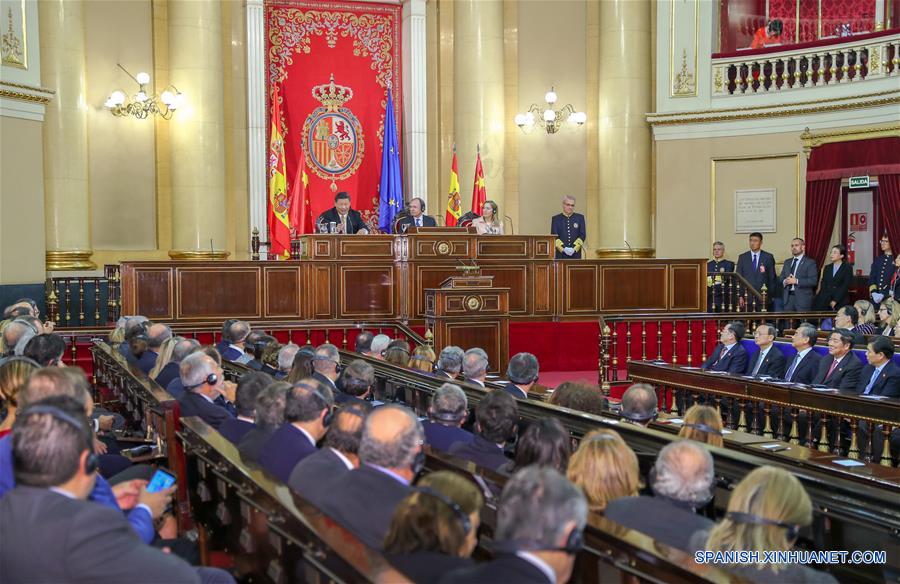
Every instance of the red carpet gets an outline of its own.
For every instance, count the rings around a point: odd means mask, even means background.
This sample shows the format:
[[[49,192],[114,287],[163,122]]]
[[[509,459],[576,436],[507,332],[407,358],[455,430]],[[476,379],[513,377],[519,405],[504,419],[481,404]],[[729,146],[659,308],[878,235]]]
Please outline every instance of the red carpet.
[[[587,377],[596,383],[599,354],[599,325],[597,321],[585,322],[510,322],[509,357],[519,352],[531,352],[539,359],[543,379],[544,372],[581,372],[594,371],[594,375]]]
[[[588,383],[592,385],[596,385],[598,381],[598,374],[596,370],[578,371],[547,371],[541,370],[538,384],[554,388],[566,381],[576,381]]]

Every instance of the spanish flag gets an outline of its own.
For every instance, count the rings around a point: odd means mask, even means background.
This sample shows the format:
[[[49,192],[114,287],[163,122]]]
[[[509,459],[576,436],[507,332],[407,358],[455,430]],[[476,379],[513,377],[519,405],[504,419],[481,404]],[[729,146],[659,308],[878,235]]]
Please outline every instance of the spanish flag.
[[[289,224],[296,234],[314,233],[314,229],[309,188],[309,179],[306,169],[306,156],[305,151],[301,149],[300,159],[296,171],[289,202]]]
[[[486,200],[486,191],[484,175],[480,154],[480,144],[477,150],[477,155],[474,179],[471,211],[481,216],[481,209]]]
[[[450,182],[447,206],[445,217],[445,225],[449,227],[456,226],[461,215],[461,200],[459,192],[458,164],[455,145],[454,143],[450,177]]]
[[[277,85],[272,93],[271,118],[271,131],[268,164],[269,197],[268,201],[269,253],[273,256],[286,258],[290,257],[290,224],[288,214],[286,163],[284,151],[284,137],[281,130],[281,109]]]

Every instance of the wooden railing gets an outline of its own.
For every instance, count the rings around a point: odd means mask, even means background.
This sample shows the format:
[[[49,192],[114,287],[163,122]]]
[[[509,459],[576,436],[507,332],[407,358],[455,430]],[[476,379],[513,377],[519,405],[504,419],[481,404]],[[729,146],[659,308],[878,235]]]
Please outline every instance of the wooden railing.
[[[759,292],[744,278],[736,272],[707,273],[707,308],[709,312],[767,312],[768,303],[771,299],[771,292],[764,283]]]
[[[116,322],[120,316],[121,302],[121,291],[118,265],[106,265],[104,269],[104,277],[48,277],[45,283],[45,297],[47,317],[59,328],[90,326],[97,327]]]

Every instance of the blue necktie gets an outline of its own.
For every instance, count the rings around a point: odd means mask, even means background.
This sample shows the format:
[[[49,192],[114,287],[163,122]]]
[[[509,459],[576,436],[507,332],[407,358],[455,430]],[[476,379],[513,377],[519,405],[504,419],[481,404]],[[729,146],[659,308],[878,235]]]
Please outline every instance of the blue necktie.
[[[880,371],[876,369],[873,374],[862,395],[869,395],[871,390],[873,386],[876,381]]]
[[[758,271],[758,254],[753,254],[753,265],[754,271]]]
[[[785,380],[790,381],[792,376],[796,369],[800,361],[800,353],[797,353],[795,356],[793,361],[785,376]]]

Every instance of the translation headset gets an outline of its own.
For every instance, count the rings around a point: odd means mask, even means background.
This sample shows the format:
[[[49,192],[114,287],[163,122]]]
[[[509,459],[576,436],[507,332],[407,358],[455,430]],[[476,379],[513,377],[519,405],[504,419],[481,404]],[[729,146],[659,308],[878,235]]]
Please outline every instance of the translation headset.
[[[725,518],[737,523],[747,524],[775,526],[786,530],[786,535],[789,540],[797,539],[799,535],[800,526],[793,524],[789,524],[769,519],[753,514],[732,511],[725,514]]]
[[[329,400],[315,387],[307,383],[301,381],[294,384],[292,388],[301,388],[310,392],[322,401],[323,407],[327,409],[327,411],[323,419],[323,425],[326,429],[330,426],[334,418],[334,412],[329,403]]]
[[[497,541],[493,543],[493,550],[497,553],[515,553],[521,551],[559,551],[564,552],[569,555],[576,555],[581,552],[584,546],[584,539],[583,530],[576,527],[569,533],[564,547],[547,547],[536,540],[528,539],[517,539]]]
[[[0,361],[0,365],[5,365],[9,363],[16,362],[21,362],[29,364],[37,368],[41,368],[41,366],[38,362],[31,358],[24,356],[10,356],[5,358]]]
[[[428,412],[428,417],[439,422],[456,423],[465,418],[468,413],[466,409],[463,409],[460,413],[442,412]]]
[[[628,420],[635,422],[643,423],[656,420],[658,416],[658,409],[654,407],[654,410],[648,415],[644,415],[636,414],[632,413],[620,412],[620,416]]]
[[[27,408],[19,414],[19,418],[34,414],[46,414],[51,416],[56,419],[69,424],[74,427],[82,434],[88,449],[88,455],[85,462],[84,473],[90,475],[97,471],[99,467],[99,459],[93,450],[93,435],[87,427],[77,419],[69,414],[54,406],[42,405],[36,405]]]
[[[429,496],[438,500],[451,509],[461,525],[463,529],[464,534],[468,535],[472,527],[469,515],[454,501],[445,495],[429,487],[420,487],[414,489],[419,493]]]
[[[723,436],[723,432],[706,424],[700,423],[683,423],[682,426],[698,430],[705,433],[714,435]]]
[[[325,361],[335,363],[335,368],[337,373],[341,373],[343,371],[343,367],[338,359],[337,360],[327,357],[315,355],[312,360],[315,361]]]
[[[208,384],[211,386],[215,386],[219,380],[216,373],[210,373],[204,380],[199,383],[191,385],[184,386],[184,390],[189,391],[195,389],[204,385],[204,384]]]

